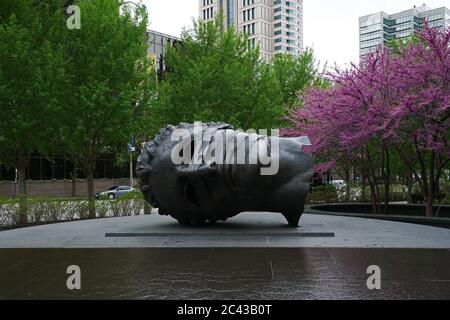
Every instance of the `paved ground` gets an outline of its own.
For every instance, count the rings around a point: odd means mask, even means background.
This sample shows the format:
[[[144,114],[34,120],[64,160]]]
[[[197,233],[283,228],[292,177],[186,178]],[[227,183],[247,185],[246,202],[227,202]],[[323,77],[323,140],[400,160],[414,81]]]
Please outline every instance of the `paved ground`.
[[[401,248],[446,249],[450,248],[450,230],[412,224],[368,219],[306,214],[301,218],[301,229],[289,228],[281,215],[268,213],[244,213],[226,222],[202,228],[187,228],[180,225],[173,219],[157,215],[102,219],[41,226],[0,232],[0,248],[219,248],[223,247],[236,248],[378,248]],[[107,237],[111,233],[117,237]],[[336,235],[331,238],[330,233]]]
[[[302,217],[300,229],[288,228],[281,215],[265,213],[245,213],[227,222],[201,228],[184,228],[170,218],[156,215],[104,219],[57,224],[0,232],[0,299],[258,299],[450,299],[450,230],[403,223],[357,218],[306,214]],[[68,265],[78,265],[81,269],[82,291],[69,291],[66,286]],[[367,287],[367,268],[374,264],[381,268],[381,290],[370,291]]]
[[[450,299],[450,250],[387,249],[336,249],[314,248],[280,249],[256,248],[190,248],[168,249],[146,248],[137,249],[0,249],[0,299],[194,299],[359,299]],[[67,275],[66,270],[69,265],[78,265],[81,269],[81,291],[69,291],[66,286]],[[381,290],[369,290],[366,284],[368,276],[367,267],[377,264],[381,269]]]

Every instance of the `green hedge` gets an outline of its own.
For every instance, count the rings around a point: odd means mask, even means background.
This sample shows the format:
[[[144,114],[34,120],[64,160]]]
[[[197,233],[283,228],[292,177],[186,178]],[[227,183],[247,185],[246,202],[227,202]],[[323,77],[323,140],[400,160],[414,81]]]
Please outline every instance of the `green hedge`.
[[[87,199],[50,198],[38,197],[27,199],[27,216],[28,224],[35,224],[65,221],[80,220],[89,218],[89,209]],[[144,212],[145,208],[145,201],[140,193],[136,192],[119,198],[115,200],[96,200],[96,217],[101,218],[139,215],[150,212]],[[0,226],[13,226],[19,224],[19,201],[16,199],[3,199],[0,199]]]
[[[308,193],[306,202],[310,204],[332,203],[336,203],[340,202],[339,199],[338,192],[336,187],[332,185],[323,185],[325,186],[311,187],[311,189],[309,193]]]

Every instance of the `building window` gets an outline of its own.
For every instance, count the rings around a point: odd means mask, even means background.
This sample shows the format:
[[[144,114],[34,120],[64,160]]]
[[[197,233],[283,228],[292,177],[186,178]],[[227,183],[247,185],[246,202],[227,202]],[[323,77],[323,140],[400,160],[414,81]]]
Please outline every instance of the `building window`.
[[[248,34],[253,35],[256,33],[256,25],[257,24],[253,23],[251,24],[250,24],[243,26],[243,32]]]
[[[227,25],[230,26],[234,25],[234,14],[235,16],[234,8],[234,4],[235,4],[234,0],[228,0],[227,5]]]

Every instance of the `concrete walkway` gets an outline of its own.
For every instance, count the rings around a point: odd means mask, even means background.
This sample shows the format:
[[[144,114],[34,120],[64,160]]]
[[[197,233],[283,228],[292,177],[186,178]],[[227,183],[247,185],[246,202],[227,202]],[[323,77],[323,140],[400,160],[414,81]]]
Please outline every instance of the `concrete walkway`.
[[[274,213],[245,213],[225,222],[200,228],[187,228],[179,225],[173,218],[156,215],[101,219],[55,224],[0,232],[0,248],[405,248],[428,249],[450,249],[450,230],[405,223],[357,218],[308,214],[303,215],[300,229],[289,228],[281,215]]]

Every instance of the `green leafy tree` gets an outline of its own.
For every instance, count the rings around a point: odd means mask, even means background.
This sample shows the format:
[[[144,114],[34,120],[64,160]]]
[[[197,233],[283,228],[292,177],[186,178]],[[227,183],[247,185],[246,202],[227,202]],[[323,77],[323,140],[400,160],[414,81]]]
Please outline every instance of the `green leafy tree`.
[[[388,47],[391,49],[393,54],[399,54],[406,49],[411,44],[417,44],[418,42],[418,38],[416,34],[413,35],[413,36],[405,38],[398,38],[400,39],[395,38],[391,39],[388,43]]]
[[[174,47],[168,47],[166,53],[166,63],[171,71],[166,73],[165,78],[159,85],[158,98],[153,105],[154,130],[169,123],[201,121],[225,121],[241,128],[269,128],[277,125],[282,111],[279,101],[273,102],[273,97],[276,93],[276,87],[270,74],[270,68],[259,61],[259,52],[258,48],[253,49],[249,44],[248,39],[244,34],[238,34],[232,29],[222,32],[222,19],[210,23],[194,22],[193,28],[184,31],[182,35],[182,43]]]
[[[323,77],[323,72],[320,72],[312,49],[306,49],[301,55],[296,56],[285,54],[280,54],[275,56],[272,62],[272,70],[274,79],[278,87],[282,104],[286,109],[290,109],[294,107],[298,107],[301,102],[301,98],[305,90],[311,87],[326,87],[330,85],[330,83],[327,79]]]
[[[49,23],[53,18],[53,8],[51,4],[22,0],[7,0],[0,3],[0,106],[1,110],[0,133],[0,161],[10,167],[17,169],[18,173],[17,193],[20,199],[20,224],[27,224],[27,192],[26,183],[27,157],[33,152],[47,153],[51,147],[50,141],[55,133],[54,127],[48,125],[48,120],[53,116],[56,105],[56,101],[52,93],[57,85],[58,78],[58,58],[46,36],[49,28]]]
[[[66,58],[66,74],[64,78],[65,86],[65,99],[60,103],[61,135],[65,149],[78,159],[87,176],[89,208],[90,217],[95,217],[95,203],[94,176],[96,161],[101,153],[112,153],[125,148],[130,139],[138,129],[135,118],[142,115],[146,106],[146,89],[150,78],[147,54],[146,32],[147,18],[145,10],[140,6],[123,10],[123,1],[115,0],[80,0],[74,2],[81,8],[81,28],[72,30],[66,29],[62,35],[63,50]]]
[[[174,47],[168,47],[166,51],[166,63],[169,69],[158,89],[158,97],[152,104],[152,122],[154,131],[167,124],[176,124],[180,122],[207,121],[224,121],[243,129],[277,128],[285,125],[284,118],[290,108],[299,105],[299,97],[307,87],[321,85],[325,82],[317,68],[312,51],[308,50],[298,58],[287,55],[280,55],[275,57],[272,63],[261,61],[258,47],[252,48],[247,35],[237,32],[233,29],[223,30],[222,18],[217,18],[215,22],[202,23],[194,21],[193,27],[184,31],[182,35],[182,42]]]

